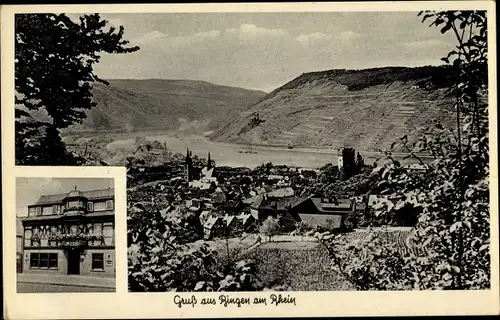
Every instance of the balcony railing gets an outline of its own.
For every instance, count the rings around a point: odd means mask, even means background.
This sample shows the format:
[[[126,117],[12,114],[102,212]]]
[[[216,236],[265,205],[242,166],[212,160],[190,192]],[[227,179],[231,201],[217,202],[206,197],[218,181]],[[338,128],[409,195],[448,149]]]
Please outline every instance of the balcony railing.
[[[63,240],[59,242],[59,246],[62,247],[83,247],[87,245],[87,241],[85,240]]]
[[[87,208],[86,207],[84,204],[79,204],[81,205],[74,205],[69,207],[65,207],[63,211],[63,212],[72,211],[81,211],[85,212]]]
[[[47,240],[52,244],[61,247],[80,247],[87,246],[90,242],[99,241],[103,242],[103,236],[80,234],[76,235],[72,234],[67,234],[60,236],[52,236]]]

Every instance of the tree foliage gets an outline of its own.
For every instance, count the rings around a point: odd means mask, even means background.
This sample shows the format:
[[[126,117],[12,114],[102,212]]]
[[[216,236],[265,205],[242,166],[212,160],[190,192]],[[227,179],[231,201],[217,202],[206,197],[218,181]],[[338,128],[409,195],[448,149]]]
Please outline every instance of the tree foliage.
[[[265,220],[264,220],[259,230],[261,233],[267,236],[271,239],[280,232],[280,227],[279,220],[270,216]]]
[[[221,266],[217,261],[216,253],[207,243],[201,240],[198,225],[189,214],[164,214],[139,203],[134,205],[129,209],[128,220],[129,247],[128,252],[128,270],[129,290],[135,292],[154,292],[177,291],[187,292],[198,291],[254,291],[263,289],[262,283],[256,276],[256,265],[250,260],[243,260],[227,265]]]
[[[46,165],[73,164],[74,160],[65,149],[64,144],[53,143],[37,128],[44,127],[51,133],[59,136],[59,130],[81,122],[86,116],[85,111],[96,106],[96,102],[92,101],[92,85],[96,82],[108,84],[94,73],[93,68],[94,64],[99,62],[101,53],[127,53],[138,51],[139,47],[128,47],[128,41],[123,39],[124,28],[120,26],[119,30],[111,26],[107,29],[108,22],[100,18],[99,14],[82,15],[76,23],[64,14],[20,14],[15,16],[15,83],[16,153],[17,164],[41,164]],[[61,156],[48,158],[42,156],[38,159],[34,159],[35,155],[48,153],[52,149]],[[42,116],[46,121],[34,120],[33,111]]]
[[[361,290],[426,289],[484,289],[490,287],[490,264],[489,245],[490,241],[489,166],[487,83],[487,20],[485,11],[446,11],[440,12],[426,11],[420,13],[424,21],[431,21],[430,27],[439,27],[442,33],[452,32],[457,38],[457,47],[442,59],[454,69],[454,84],[456,126],[447,129],[441,123],[434,123],[425,130],[425,134],[415,143],[410,145],[405,135],[392,148],[401,147],[424,166],[424,171],[416,175],[393,159],[389,150],[387,156],[393,162],[383,167],[379,167],[381,180],[378,186],[388,198],[385,205],[377,208],[377,215],[385,216],[408,205],[419,208],[418,222],[413,235],[419,245],[421,254],[404,255],[390,248],[390,244],[377,242],[376,237],[369,244],[361,245],[355,255],[344,257],[342,249],[337,248],[335,237],[330,236],[322,241],[329,247],[332,260],[347,259],[351,268],[345,271],[345,276]],[[435,160],[427,165],[416,155],[423,152],[433,155]]]

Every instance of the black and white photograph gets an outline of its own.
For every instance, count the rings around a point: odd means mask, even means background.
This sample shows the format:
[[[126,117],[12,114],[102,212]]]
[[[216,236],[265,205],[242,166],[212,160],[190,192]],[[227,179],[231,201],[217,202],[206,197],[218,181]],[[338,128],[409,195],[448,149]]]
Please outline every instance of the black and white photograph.
[[[489,223],[489,189],[487,12],[483,11],[426,11],[416,12],[268,13],[16,14],[15,72],[16,102],[16,163],[23,165],[112,165],[127,166],[129,291],[257,291],[266,289],[289,291],[480,289],[490,288]]]
[[[499,309],[497,127],[495,14],[493,1],[393,2],[367,2],[359,3],[310,3],[98,5],[8,8],[2,12],[2,38],[6,39],[2,60],[2,122],[2,162],[15,172],[2,182],[16,189],[16,281],[9,305],[24,304],[20,293],[86,292],[86,304],[70,293],[62,303],[70,318],[92,317],[85,305],[103,309],[101,316],[136,318],[253,316],[262,317],[465,314]],[[46,171],[47,177],[28,176],[24,169]],[[59,317],[49,307],[42,317]],[[4,227],[12,233],[14,222],[7,219]],[[47,294],[32,297],[42,305]],[[65,177],[52,174],[65,169]]]
[[[16,221],[17,293],[91,292],[114,292],[116,268],[115,253],[115,229],[114,186],[113,179],[105,178],[36,178],[18,177],[16,181]]]

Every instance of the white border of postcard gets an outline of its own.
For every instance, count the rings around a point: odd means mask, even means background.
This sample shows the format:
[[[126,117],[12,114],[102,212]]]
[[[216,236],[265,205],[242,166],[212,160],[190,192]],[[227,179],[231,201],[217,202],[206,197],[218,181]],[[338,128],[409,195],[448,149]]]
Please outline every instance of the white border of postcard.
[[[494,1],[448,1],[436,2],[410,1],[402,2],[294,3],[154,5],[100,5],[84,6],[80,5],[64,6],[49,5],[39,6],[5,6],[1,7],[2,71],[2,127],[3,201],[4,248],[5,318],[10,319],[50,319],[115,318],[153,318],[264,317],[396,315],[438,315],[499,314],[498,205],[496,201],[498,190],[496,91],[496,25]],[[492,256],[491,290],[475,291],[345,292],[294,292],[282,293],[296,298],[296,305],[282,304],[278,306],[263,305],[241,306],[185,306],[178,308],[172,300],[177,293],[127,293],[126,218],[125,168],[107,167],[14,167],[14,106],[13,18],[15,12],[74,12],[128,13],[147,12],[297,12],[346,11],[414,11],[434,10],[458,10],[475,9],[488,10],[489,50],[490,148],[491,190],[491,248]],[[15,180],[17,176],[40,177],[115,177],[116,207],[116,237],[117,293],[16,294],[15,283]],[[270,292],[252,293],[226,293],[234,297],[269,297]],[[183,297],[195,296],[199,301],[204,297],[217,298],[222,293],[183,293]]]

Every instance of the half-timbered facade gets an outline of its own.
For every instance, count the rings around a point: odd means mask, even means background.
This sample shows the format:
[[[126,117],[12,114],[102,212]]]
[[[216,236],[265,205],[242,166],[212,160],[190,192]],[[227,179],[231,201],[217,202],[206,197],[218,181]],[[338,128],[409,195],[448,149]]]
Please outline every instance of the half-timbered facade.
[[[114,189],[95,190],[82,192],[76,189],[65,194],[45,195],[41,196],[37,202],[28,206],[28,216],[22,221],[24,233],[23,238],[23,272],[29,273],[75,274],[101,276],[115,276],[115,254]]]

